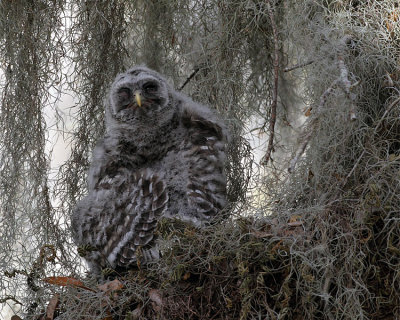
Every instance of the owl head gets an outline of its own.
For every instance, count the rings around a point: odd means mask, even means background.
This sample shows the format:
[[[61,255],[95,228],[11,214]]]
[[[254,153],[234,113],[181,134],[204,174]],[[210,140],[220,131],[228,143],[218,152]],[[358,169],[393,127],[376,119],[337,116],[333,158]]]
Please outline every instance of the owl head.
[[[108,120],[112,119],[120,124],[124,124],[129,125],[138,123],[152,125],[158,119],[163,119],[167,120],[173,111],[170,92],[172,91],[164,78],[156,72],[143,66],[139,66],[130,69],[124,73],[118,75],[111,87],[106,116]]]

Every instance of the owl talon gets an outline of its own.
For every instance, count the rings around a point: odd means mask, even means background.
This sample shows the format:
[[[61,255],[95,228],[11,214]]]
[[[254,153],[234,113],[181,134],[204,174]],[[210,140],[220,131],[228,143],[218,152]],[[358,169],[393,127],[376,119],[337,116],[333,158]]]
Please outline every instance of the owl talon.
[[[97,251],[98,250],[94,247],[88,244],[84,244],[86,245],[79,246],[77,249],[79,256],[83,257],[87,256],[87,254],[93,251]]]
[[[103,276],[106,278],[116,273],[116,271],[114,269],[110,268],[105,268],[101,270]]]

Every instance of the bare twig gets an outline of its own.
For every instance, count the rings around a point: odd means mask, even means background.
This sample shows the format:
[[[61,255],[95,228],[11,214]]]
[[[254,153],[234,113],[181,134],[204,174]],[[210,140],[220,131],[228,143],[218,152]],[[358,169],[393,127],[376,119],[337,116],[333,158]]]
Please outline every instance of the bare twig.
[[[341,79],[337,79],[332,82],[331,86],[326,89],[320,98],[320,102],[318,106],[314,115],[315,115],[314,119],[315,117],[319,117],[320,114],[325,106],[327,100],[330,95],[337,86],[340,80]]]
[[[273,145],[275,133],[276,115],[278,92],[279,67],[279,44],[278,40],[277,27],[275,21],[274,14],[270,3],[268,0],[268,10],[272,28],[273,32],[274,48],[274,76],[273,97],[271,107],[271,112],[269,124],[269,135],[270,133],[269,140],[267,150],[262,162],[265,166],[270,159],[272,150],[273,150]]]
[[[293,172],[298,161],[304,152],[308,144],[311,139],[313,131],[310,130],[305,137],[301,145],[297,150],[295,155],[290,162],[290,165],[288,169],[289,173],[291,173]]]
[[[307,133],[305,134],[302,142],[291,161],[288,169],[289,173],[293,172],[297,163],[299,159],[303,154],[308,144],[312,137],[313,133],[316,129],[318,125],[318,121],[323,108],[324,108],[328,97],[337,86],[341,87],[345,93],[347,98],[351,101],[350,120],[354,120],[357,118],[355,108],[355,95],[351,94],[351,88],[359,83],[352,84],[348,78],[348,70],[341,55],[338,55],[337,59],[338,61],[338,66],[340,73],[339,77],[333,82],[329,88],[325,90],[320,99],[320,102],[318,106],[312,116],[306,124],[306,128]]]
[[[303,154],[317,126],[318,120],[321,113],[324,107],[329,96],[333,91],[336,87],[339,81],[337,78],[326,91],[325,91],[320,98],[320,102],[314,114],[306,126],[308,129],[305,131],[309,131],[305,135],[302,142],[300,146],[297,150],[294,156],[290,162],[290,165],[288,169],[289,173],[293,172],[297,163],[299,159]]]
[[[190,75],[185,81],[182,85],[182,86],[178,88],[179,91],[183,90],[183,89],[191,80],[198,72],[200,69],[198,66]]]
[[[283,70],[285,72],[290,72],[296,69],[301,68],[302,68],[311,64],[314,63],[314,60],[309,60],[311,61],[308,61],[304,63],[297,64],[291,67],[288,67]]]
[[[383,115],[380,119],[374,130],[374,134],[376,134],[377,131],[380,127],[382,123],[386,117],[389,112],[400,102],[400,97],[399,97],[393,101],[388,107],[385,111]]]
[[[359,158],[357,160],[352,169],[346,177],[344,181],[343,182],[343,187],[347,182],[347,181],[353,173],[363,157],[366,152],[366,150],[364,150],[361,154]]]
[[[12,296],[8,295],[10,296],[5,296],[5,297],[0,299],[0,303],[5,303],[8,301],[6,300],[10,300],[15,301],[13,302],[20,305],[24,305],[22,303],[17,300],[14,296]]]

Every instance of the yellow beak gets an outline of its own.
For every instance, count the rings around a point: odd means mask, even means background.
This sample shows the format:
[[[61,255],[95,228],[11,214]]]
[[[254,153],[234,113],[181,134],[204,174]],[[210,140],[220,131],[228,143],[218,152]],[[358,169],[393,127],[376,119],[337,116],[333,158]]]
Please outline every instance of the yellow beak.
[[[136,92],[135,95],[135,99],[138,106],[141,107],[142,105],[141,100],[141,96],[139,92]]]

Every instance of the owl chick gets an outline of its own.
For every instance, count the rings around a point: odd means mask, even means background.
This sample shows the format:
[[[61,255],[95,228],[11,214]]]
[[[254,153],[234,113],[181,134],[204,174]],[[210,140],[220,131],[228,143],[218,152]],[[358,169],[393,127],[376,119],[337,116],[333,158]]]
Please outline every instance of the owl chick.
[[[103,268],[127,269],[140,263],[147,263],[158,260],[159,253],[155,240],[155,230],[161,217],[179,219],[197,226],[201,226],[209,222],[226,205],[226,179],[224,174],[225,148],[227,133],[224,125],[209,108],[194,102],[186,96],[172,89],[160,74],[143,66],[139,66],[117,76],[111,87],[106,108],[106,134],[94,149],[88,177],[88,195],[79,202],[72,216],[72,228],[75,241],[80,248],[86,248],[83,255],[94,273],[100,273]]]

